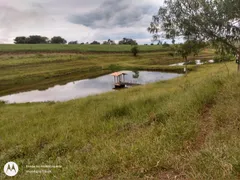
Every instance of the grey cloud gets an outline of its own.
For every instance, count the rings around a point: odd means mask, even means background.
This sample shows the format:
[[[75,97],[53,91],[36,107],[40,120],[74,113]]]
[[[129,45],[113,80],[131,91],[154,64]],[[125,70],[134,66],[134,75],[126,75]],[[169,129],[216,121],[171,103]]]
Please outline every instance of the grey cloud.
[[[151,38],[151,34],[150,36],[149,33],[145,32],[128,32],[130,33],[126,32],[121,32],[123,33],[112,34],[106,33],[102,33],[96,34],[97,37],[102,40],[106,40],[110,38],[111,39],[115,40],[119,40],[125,37],[125,38],[140,39],[138,38],[142,39]]]
[[[137,3],[133,3],[133,1],[129,0],[106,0],[106,1],[102,3],[99,7],[92,11],[84,14],[75,14],[69,17],[69,21],[76,24],[80,24],[93,28],[110,28],[114,26],[121,27],[125,27],[130,26],[139,22],[147,15],[152,13],[152,7],[148,5],[144,4],[144,5],[139,2]]]
[[[32,8],[27,10],[19,9],[15,7],[5,6],[0,6],[0,20],[1,24],[0,29],[0,34],[5,36],[0,39],[0,42],[8,42],[9,38],[13,38],[11,34],[22,28],[28,28],[28,31],[31,32],[32,27],[41,27],[46,19],[46,13],[44,9],[40,4],[34,3],[33,2],[32,7]]]
[[[140,38],[142,39],[150,36],[146,29],[150,22],[152,15],[156,13],[159,7],[158,3],[162,0],[82,0],[72,0],[68,1],[64,0],[20,0],[0,0],[0,20],[1,24],[0,29],[0,43],[13,42],[13,38],[17,36],[23,35],[27,36],[33,34],[45,35],[50,37],[56,34],[58,34],[64,37],[68,40],[73,40],[78,39],[79,41],[104,40],[109,38],[114,39],[122,39],[123,37],[127,37],[136,39]]]

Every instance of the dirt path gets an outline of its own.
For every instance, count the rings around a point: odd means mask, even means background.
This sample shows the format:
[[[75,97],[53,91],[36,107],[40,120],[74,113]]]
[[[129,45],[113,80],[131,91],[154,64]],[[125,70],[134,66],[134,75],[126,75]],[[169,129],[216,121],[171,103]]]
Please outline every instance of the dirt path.
[[[199,130],[198,134],[196,138],[196,140],[192,148],[194,149],[192,150],[200,150],[204,145],[207,139],[207,138],[211,133],[213,129],[213,125],[211,117],[211,110],[214,105],[214,103],[208,103],[210,104],[206,104],[203,109],[199,118]]]
[[[199,117],[199,131],[195,140],[191,145],[191,143],[187,145],[188,147],[188,151],[195,152],[201,150],[204,146],[205,142],[206,142],[208,137],[211,133],[213,129],[213,125],[211,117],[211,109],[213,108],[214,104],[214,102],[205,105],[202,110]],[[170,171],[170,170],[168,171],[164,171],[159,173],[156,177],[156,179],[163,180],[189,180],[184,174],[178,173],[174,171]]]

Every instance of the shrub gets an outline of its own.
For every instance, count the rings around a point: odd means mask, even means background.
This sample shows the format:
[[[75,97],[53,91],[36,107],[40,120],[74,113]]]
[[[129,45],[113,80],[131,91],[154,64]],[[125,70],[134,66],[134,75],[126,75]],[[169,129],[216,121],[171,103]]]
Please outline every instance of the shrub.
[[[139,50],[137,46],[133,46],[135,47],[132,47],[131,52],[132,52],[134,56],[138,56],[137,55],[139,52]]]
[[[109,65],[107,69],[111,70],[112,71],[117,71],[121,70],[121,67],[117,64],[112,64],[110,65]]]
[[[216,62],[220,62],[233,61],[235,60],[235,57],[234,56],[230,54],[225,54],[227,55],[217,55],[214,57],[214,61]]]
[[[161,46],[166,48],[169,47],[171,46],[166,42]]]
[[[6,104],[6,102],[1,100],[0,101],[0,105]]]

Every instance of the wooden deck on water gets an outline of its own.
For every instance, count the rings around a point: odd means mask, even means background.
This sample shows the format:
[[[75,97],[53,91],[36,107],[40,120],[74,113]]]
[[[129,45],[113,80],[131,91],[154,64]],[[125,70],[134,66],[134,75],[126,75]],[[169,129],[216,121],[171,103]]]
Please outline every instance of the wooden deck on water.
[[[119,83],[115,83],[115,88],[123,88],[127,86],[137,86],[142,84],[131,82],[117,82]]]
[[[125,75],[128,75],[125,73],[120,72],[116,72],[110,75],[114,76],[114,84],[115,88],[125,88],[127,86],[134,86],[141,85],[141,84],[133,82],[129,82],[125,81]]]

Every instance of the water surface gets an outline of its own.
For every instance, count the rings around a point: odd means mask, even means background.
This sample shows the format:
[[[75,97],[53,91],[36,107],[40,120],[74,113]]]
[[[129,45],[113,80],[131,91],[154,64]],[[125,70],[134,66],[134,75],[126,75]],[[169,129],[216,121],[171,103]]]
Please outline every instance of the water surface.
[[[92,79],[87,79],[71,82],[64,85],[57,85],[48,89],[44,90],[36,90],[25,92],[0,97],[0,100],[5,101],[8,103],[21,103],[32,102],[61,101],[66,101],[91,95],[94,95],[110,91],[114,91],[113,86],[114,88],[114,77],[109,74]],[[145,84],[154,82],[162,80],[168,80],[177,77],[181,76],[181,74],[160,72],[144,71],[133,72],[131,71],[121,71],[127,73],[126,77],[126,81],[133,82],[141,84]]]

